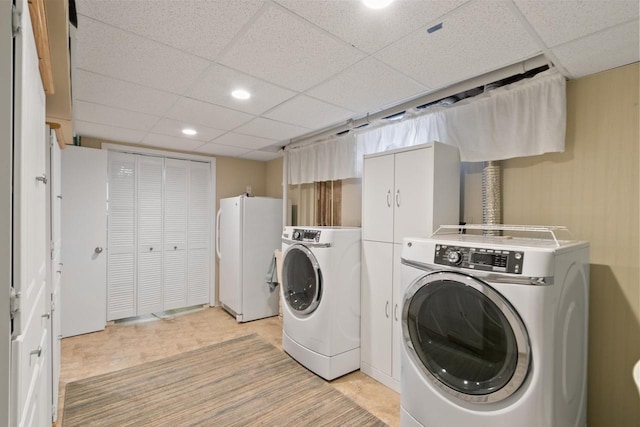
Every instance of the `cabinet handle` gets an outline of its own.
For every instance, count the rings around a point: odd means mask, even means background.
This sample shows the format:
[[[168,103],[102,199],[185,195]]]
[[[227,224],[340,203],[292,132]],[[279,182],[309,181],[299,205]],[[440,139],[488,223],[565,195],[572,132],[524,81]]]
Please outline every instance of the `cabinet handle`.
[[[396,202],[396,206],[399,207],[400,207],[400,191],[399,188],[396,192],[396,196],[395,198]]]
[[[395,304],[394,309],[394,317],[397,322],[399,320],[398,315],[398,304]]]
[[[389,317],[389,301],[387,301],[385,307],[385,314],[388,319]]]
[[[35,356],[40,357],[42,353],[42,349],[43,350],[41,346],[37,346],[39,347],[37,349],[30,352],[30,355],[37,355]]]
[[[51,319],[50,318],[50,313],[46,313],[42,315],[41,314],[41,318]]]
[[[391,207],[391,190],[388,190],[387,195],[387,203],[388,207]]]

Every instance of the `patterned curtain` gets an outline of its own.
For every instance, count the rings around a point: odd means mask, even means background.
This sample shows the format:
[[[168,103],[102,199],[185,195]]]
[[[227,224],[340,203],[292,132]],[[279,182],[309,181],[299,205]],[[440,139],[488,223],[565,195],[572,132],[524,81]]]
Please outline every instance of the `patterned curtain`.
[[[321,226],[341,226],[342,190],[341,180],[337,180],[333,181],[315,182],[316,204],[316,225]]]

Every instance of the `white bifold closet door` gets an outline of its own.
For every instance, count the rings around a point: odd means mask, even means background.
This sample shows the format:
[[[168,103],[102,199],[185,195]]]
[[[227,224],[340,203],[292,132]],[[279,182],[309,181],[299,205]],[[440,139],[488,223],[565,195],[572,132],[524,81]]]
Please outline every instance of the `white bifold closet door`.
[[[209,163],[114,152],[109,152],[109,205],[107,291],[107,320],[112,320],[208,303],[210,299],[211,271],[211,172]]]
[[[135,282],[136,268],[136,157],[128,153],[109,152],[108,161],[109,187],[108,204],[108,242],[107,275],[107,321],[136,316],[136,286]]]
[[[187,239],[189,161],[172,159],[165,159],[164,223],[164,309],[168,310],[187,306]]]
[[[210,185],[211,181],[210,170],[210,165],[206,163],[191,161],[190,166],[188,239],[188,306],[203,304],[209,302],[211,247],[210,249],[211,236]]]
[[[149,314],[155,312],[164,311],[163,271],[163,254],[164,250],[163,239],[163,158],[144,156],[137,156],[137,179],[138,183],[137,200],[138,204],[137,210],[138,257],[137,268],[137,315]]]

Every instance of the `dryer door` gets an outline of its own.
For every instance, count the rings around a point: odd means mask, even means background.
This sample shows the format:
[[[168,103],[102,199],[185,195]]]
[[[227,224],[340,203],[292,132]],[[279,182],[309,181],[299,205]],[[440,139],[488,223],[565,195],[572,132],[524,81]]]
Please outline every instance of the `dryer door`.
[[[306,246],[299,244],[294,244],[288,248],[283,256],[282,275],[282,289],[284,297],[288,307],[296,314],[301,315],[307,315],[315,311],[319,304],[322,296],[322,277],[319,265],[314,255]]]
[[[402,321],[404,345],[409,357],[431,383],[440,389],[460,399],[477,403],[487,403],[499,401],[513,394],[525,381],[529,368],[531,356],[528,334],[522,321],[512,305],[488,284],[468,275],[452,272],[435,272],[422,277],[413,282],[405,295]]]

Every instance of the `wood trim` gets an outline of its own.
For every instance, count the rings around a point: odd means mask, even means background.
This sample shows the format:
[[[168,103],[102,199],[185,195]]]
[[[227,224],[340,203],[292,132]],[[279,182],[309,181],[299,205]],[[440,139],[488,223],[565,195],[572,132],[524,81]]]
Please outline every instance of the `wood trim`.
[[[44,0],[28,0],[29,9],[39,60],[39,68],[42,82],[46,94],[50,95],[55,92],[53,78],[47,21]]]
[[[66,148],[66,143],[65,145],[64,137],[62,131],[61,126],[59,123],[51,122],[47,121],[46,123],[50,126],[50,128],[54,130],[56,134],[56,138],[59,146],[61,150]]]

